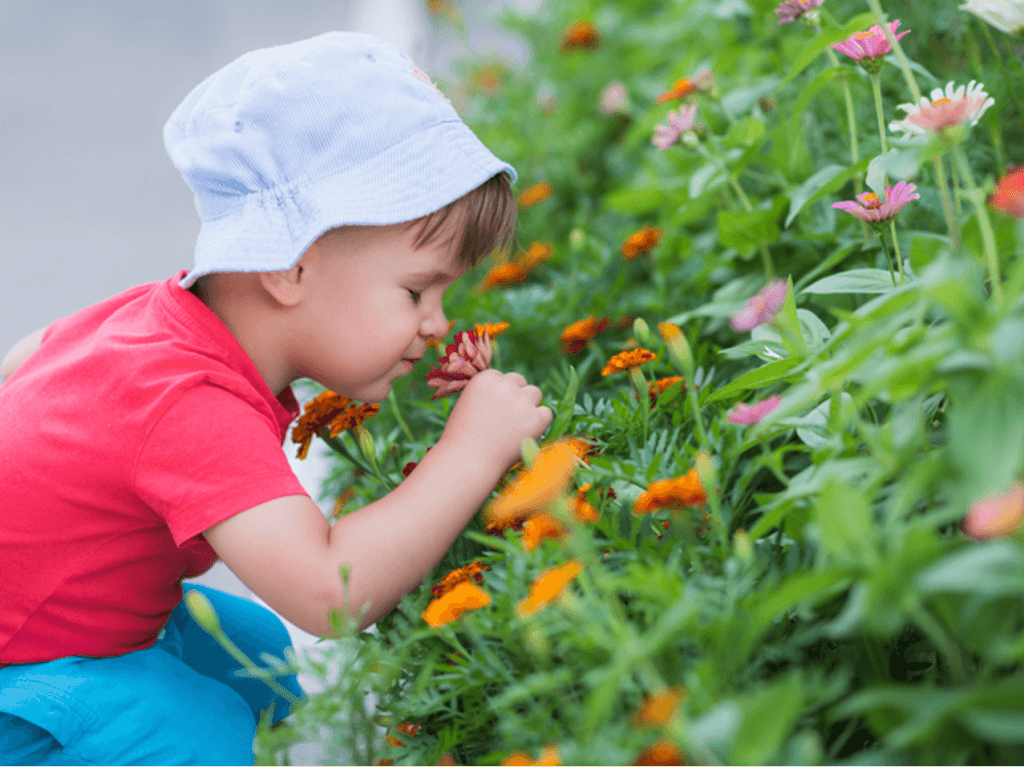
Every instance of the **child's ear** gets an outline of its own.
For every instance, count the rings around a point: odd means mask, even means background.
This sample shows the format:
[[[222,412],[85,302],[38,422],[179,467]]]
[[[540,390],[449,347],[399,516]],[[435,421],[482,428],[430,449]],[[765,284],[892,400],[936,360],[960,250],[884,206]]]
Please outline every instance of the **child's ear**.
[[[284,307],[293,307],[299,303],[301,296],[300,283],[304,276],[304,267],[301,261],[287,270],[268,272],[260,272],[259,277],[261,285],[271,298]]]

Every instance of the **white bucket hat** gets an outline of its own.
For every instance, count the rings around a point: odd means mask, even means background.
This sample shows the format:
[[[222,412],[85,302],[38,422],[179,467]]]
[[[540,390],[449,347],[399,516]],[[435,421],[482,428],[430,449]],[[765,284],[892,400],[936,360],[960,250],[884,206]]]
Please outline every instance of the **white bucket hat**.
[[[436,211],[503,171],[515,182],[514,168],[493,155],[463,122],[446,98],[399,49],[369,34],[330,32],[305,41],[249,52],[201,82],[175,110],[164,129],[165,147],[192,190],[202,223],[195,254],[195,267],[179,284],[188,289],[199,276],[214,272],[288,270],[323,231],[342,225],[385,225],[413,220]]]

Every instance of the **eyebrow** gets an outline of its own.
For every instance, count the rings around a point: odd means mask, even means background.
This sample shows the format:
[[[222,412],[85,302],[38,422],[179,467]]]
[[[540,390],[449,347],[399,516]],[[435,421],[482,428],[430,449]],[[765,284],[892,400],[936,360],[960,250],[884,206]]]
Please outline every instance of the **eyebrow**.
[[[431,285],[447,281],[453,282],[457,279],[456,275],[441,271],[434,272],[416,272],[408,275],[410,279],[420,284]]]

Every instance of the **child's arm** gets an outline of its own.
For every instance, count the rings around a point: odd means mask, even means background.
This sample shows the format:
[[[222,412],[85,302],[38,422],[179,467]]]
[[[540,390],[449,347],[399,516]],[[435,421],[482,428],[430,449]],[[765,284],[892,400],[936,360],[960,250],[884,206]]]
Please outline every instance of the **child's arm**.
[[[461,394],[440,439],[406,480],[384,498],[340,519],[332,528],[312,500],[301,495],[279,498],[240,513],[206,530],[205,538],[239,578],[281,615],[308,632],[323,636],[330,634],[329,610],[342,607],[344,597],[339,571],[343,563],[351,564],[349,595],[353,613],[369,600],[371,608],[358,624],[361,631],[389,612],[431,572],[491,492],[505,471],[518,458],[524,437],[539,438],[552,419],[551,410],[540,405],[541,393],[518,374],[487,370],[474,377]]]
[[[34,332],[17,343],[7,354],[0,365],[0,382],[5,381],[10,378],[20,365],[39,348],[45,328]]]

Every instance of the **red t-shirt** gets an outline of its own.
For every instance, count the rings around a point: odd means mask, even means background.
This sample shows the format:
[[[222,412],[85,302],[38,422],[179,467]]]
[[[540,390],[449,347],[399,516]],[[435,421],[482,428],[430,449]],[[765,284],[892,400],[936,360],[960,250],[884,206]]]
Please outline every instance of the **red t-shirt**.
[[[195,296],[177,286],[184,272],[167,281],[139,286],[51,324],[39,348],[0,388],[0,664],[44,661],[67,656],[110,657],[151,646],[182,595],[181,579],[205,573],[218,558],[201,533],[232,515],[277,497],[306,494],[281,450],[288,426],[300,409],[289,386],[276,398],[230,330]]]

